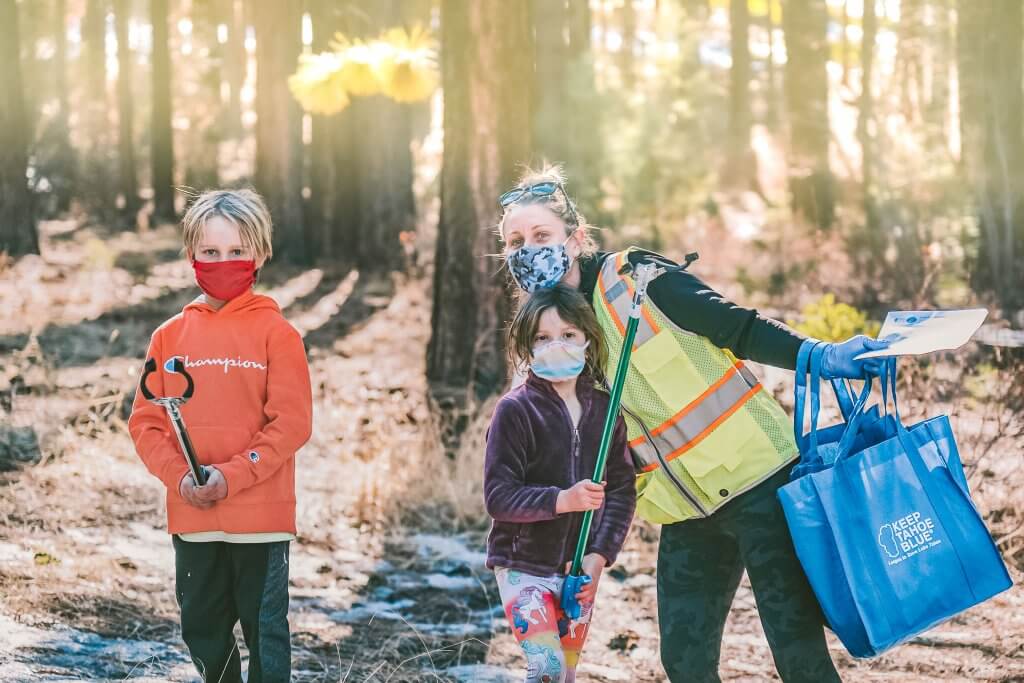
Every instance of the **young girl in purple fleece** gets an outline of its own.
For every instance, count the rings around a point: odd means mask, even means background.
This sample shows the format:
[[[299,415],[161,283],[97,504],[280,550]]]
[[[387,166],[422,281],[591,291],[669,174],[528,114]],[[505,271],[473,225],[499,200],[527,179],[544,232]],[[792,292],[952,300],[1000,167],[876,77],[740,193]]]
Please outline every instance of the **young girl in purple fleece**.
[[[527,381],[506,394],[496,407],[487,436],[484,479],[486,508],[493,521],[488,540],[487,567],[494,569],[506,614],[515,636],[528,657],[526,683],[571,683],[587,633],[594,599],[603,569],[614,561],[628,533],[635,505],[634,470],[628,451],[624,424],[619,417],[608,457],[605,482],[595,483],[587,478],[593,473],[609,398],[596,384],[607,353],[594,312],[579,292],[563,286],[534,291],[518,312],[509,330],[508,347],[513,366],[529,371]],[[576,594],[582,608],[579,620],[569,620],[560,607],[560,591],[573,555],[585,509],[595,513],[582,570],[593,579]]]

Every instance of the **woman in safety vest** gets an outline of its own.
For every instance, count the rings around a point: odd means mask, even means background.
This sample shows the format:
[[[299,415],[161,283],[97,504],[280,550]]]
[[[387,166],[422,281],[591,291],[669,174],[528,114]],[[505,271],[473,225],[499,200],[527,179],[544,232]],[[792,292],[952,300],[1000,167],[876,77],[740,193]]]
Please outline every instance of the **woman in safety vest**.
[[[791,419],[741,359],[793,370],[804,337],[781,323],[730,302],[687,271],[670,272],[650,283],[622,396],[623,411],[637,471],[637,514],[662,526],[657,573],[662,662],[671,681],[717,681],[723,628],[745,568],[778,671],[783,681],[817,683],[840,680],[825,644],[823,617],[796,556],[775,491],[786,482],[797,455]],[[615,253],[598,252],[585,223],[565,191],[562,174],[558,168],[528,173],[498,200],[503,210],[499,226],[509,272],[525,292],[562,283],[579,289],[595,309],[609,349],[607,373],[613,373],[621,350],[633,286],[628,267],[647,262],[675,265],[660,255],[634,248]],[[861,336],[828,347],[822,367],[825,378],[859,378],[879,370],[877,360],[856,361],[856,355],[888,345]]]

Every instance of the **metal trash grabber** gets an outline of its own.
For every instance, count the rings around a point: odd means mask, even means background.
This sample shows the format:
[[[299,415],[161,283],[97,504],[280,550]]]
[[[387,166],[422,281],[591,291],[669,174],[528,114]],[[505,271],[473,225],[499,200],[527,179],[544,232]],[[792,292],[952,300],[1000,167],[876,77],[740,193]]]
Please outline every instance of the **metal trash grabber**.
[[[183,361],[179,358],[174,358],[171,362],[172,372],[182,375],[188,384],[183,394],[177,397],[155,397],[147,386],[147,379],[157,368],[156,360],[149,358],[145,364],[145,369],[140,382],[140,389],[144,397],[149,401],[165,408],[190,471],[197,485],[204,486],[207,480],[206,470],[199,463],[179,408],[192,397],[194,390],[194,383],[192,378],[185,368]]]
[[[686,255],[683,263],[675,266],[665,267],[650,263],[631,266],[627,261],[619,271],[620,275],[632,273],[635,287],[622,349],[618,362],[610,393],[610,398],[592,481],[602,482],[610,443],[619,411],[622,391],[628,370],[634,342],[648,285],[655,279],[666,273],[684,271],[699,257],[695,252]],[[594,511],[586,510],[584,515],[570,571],[564,581],[560,602],[562,609],[570,619],[579,619],[581,608],[575,597],[581,588],[592,580],[590,576],[581,574],[583,557],[585,553]]]

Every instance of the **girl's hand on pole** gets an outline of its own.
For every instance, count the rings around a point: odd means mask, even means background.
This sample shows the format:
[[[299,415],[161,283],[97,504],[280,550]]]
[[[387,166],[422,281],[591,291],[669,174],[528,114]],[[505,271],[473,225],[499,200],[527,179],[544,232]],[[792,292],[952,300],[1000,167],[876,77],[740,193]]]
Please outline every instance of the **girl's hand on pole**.
[[[599,509],[604,504],[604,491],[605,483],[597,484],[590,480],[582,480],[570,488],[560,491],[556,503],[556,514]]]
[[[606,561],[604,557],[596,553],[592,553],[584,556],[582,563],[582,569],[583,573],[591,577],[591,581],[583,585],[579,592],[576,595],[576,599],[581,605],[592,604],[596,596],[598,585],[604,569],[606,565]]]
[[[200,500],[211,504],[226,497],[228,492],[227,483],[225,478],[221,472],[215,467],[207,467],[207,480],[206,484],[195,489],[196,495]]]
[[[179,495],[189,504],[200,509],[208,509],[213,506],[213,502],[205,500],[198,495],[199,487],[197,487],[194,479],[191,473],[187,473],[182,479],[179,485]]]

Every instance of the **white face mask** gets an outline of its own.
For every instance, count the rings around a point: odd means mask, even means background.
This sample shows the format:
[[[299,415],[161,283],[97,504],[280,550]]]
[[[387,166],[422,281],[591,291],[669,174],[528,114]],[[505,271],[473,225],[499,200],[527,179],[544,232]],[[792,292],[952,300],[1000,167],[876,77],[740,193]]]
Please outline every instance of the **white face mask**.
[[[578,377],[582,372],[586,363],[586,352],[589,342],[581,346],[573,343],[561,341],[553,341],[534,349],[531,364],[532,371],[540,378],[554,382],[569,380]]]

